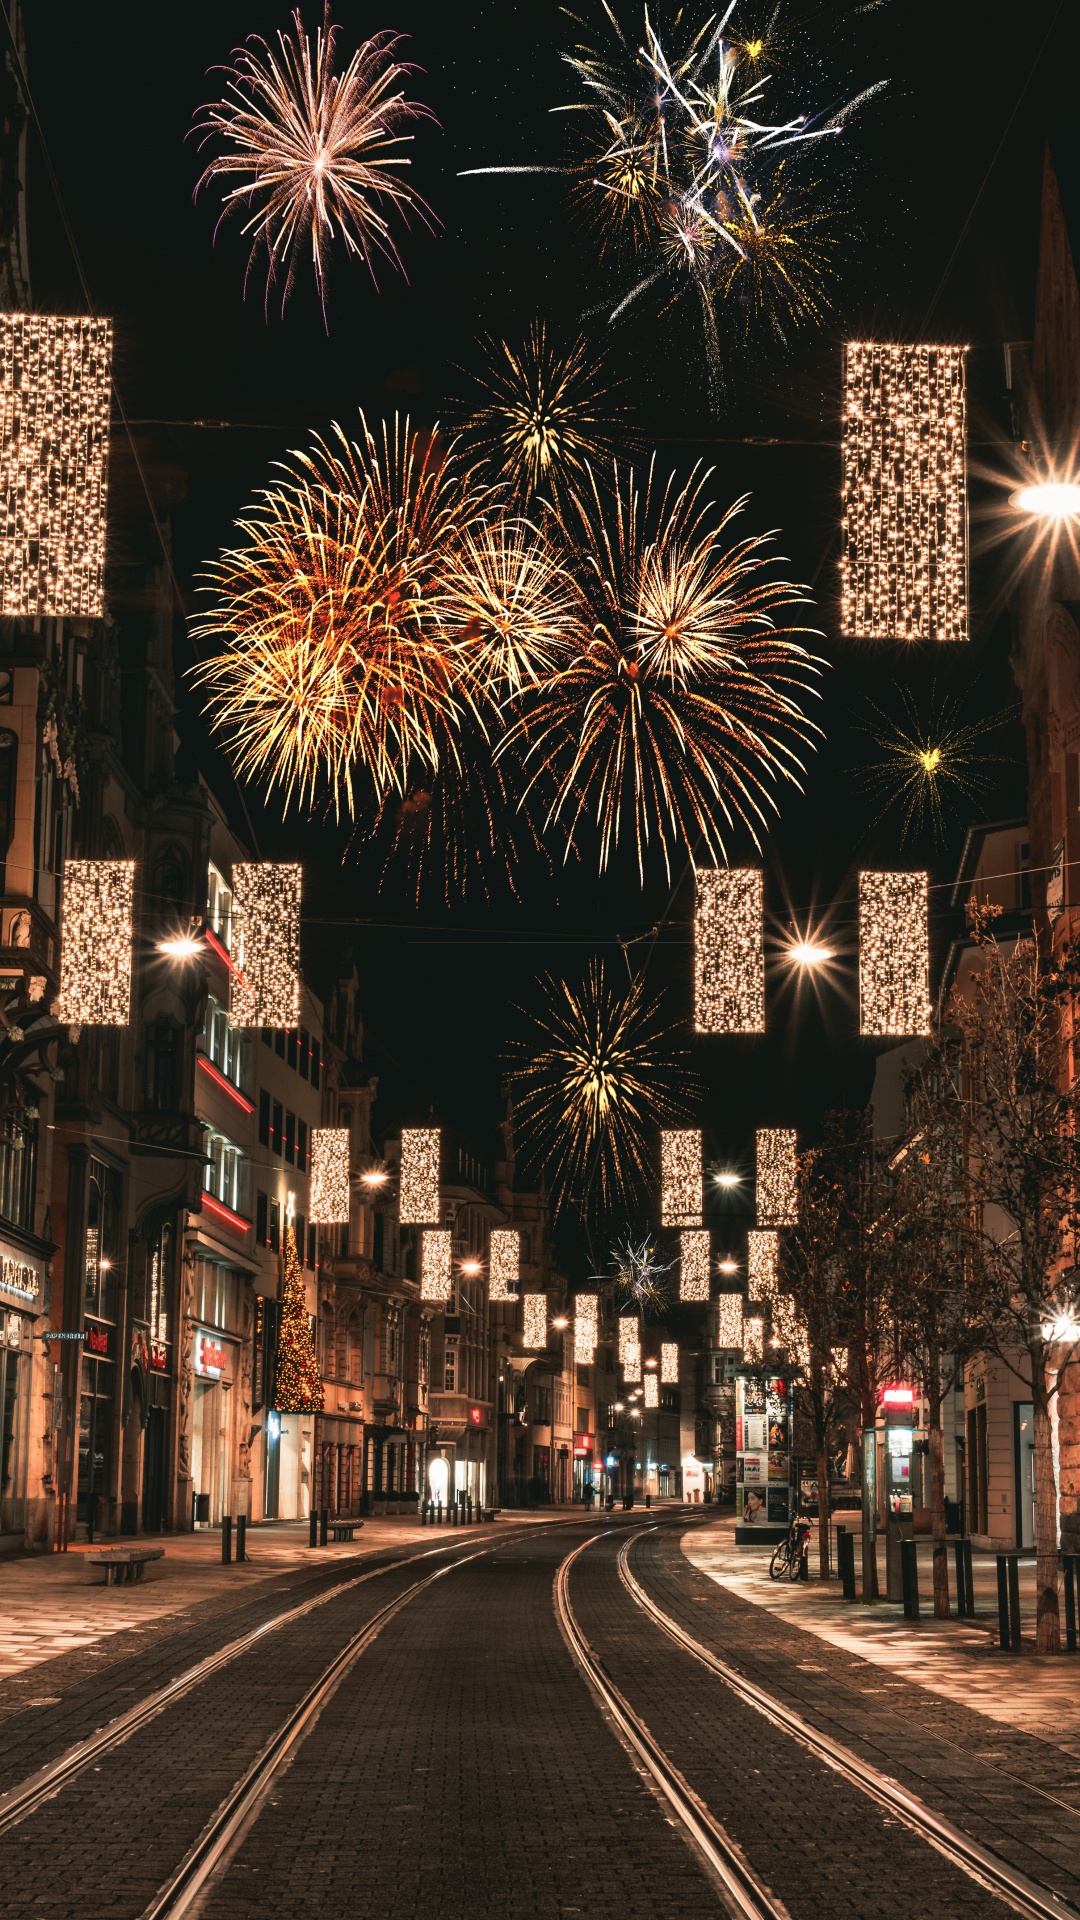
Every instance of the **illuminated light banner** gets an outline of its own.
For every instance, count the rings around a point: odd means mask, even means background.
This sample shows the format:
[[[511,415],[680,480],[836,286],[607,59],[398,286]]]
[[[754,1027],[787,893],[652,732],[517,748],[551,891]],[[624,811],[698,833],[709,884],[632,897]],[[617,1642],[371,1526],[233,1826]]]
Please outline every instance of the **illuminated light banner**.
[[[679,1348],[676,1342],[665,1342],[661,1344],[661,1360],[660,1379],[665,1384],[678,1384],[679,1378]]]
[[[808,1367],[810,1362],[809,1340],[798,1311],[794,1295],[777,1295],[771,1306],[772,1335],[774,1343],[785,1350],[791,1361],[799,1366]]]
[[[748,1234],[748,1297],[755,1303],[762,1304],[773,1301],[778,1293],[779,1236],[775,1230],[751,1230]]]
[[[760,1316],[754,1315],[743,1318],[743,1350],[746,1363],[753,1366],[761,1366],[764,1360],[764,1322]]]
[[[680,1235],[680,1276],[679,1297],[681,1301],[707,1302],[709,1298],[711,1271],[711,1237],[708,1229],[684,1229]]]
[[[102,586],[106,522],[107,465],[111,404],[112,322],[84,317],[68,318],[7,312],[0,317],[0,613],[11,616],[98,618],[104,613]]]
[[[599,1296],[595,1294],[580,1293],[575,1296],[574,1311],[574,1347],[575,1365],[591,1365],[594,1361],[599,1335]]]
[[[130,1020],[133,920],[134,861],[117,860],[69,860],[64,861],[63,884],[60,995],[55,1013],[62,1022],[95,1026],[126,1026]]]
[[[863,1035],[879,1037],[909,1037],[929,1034],[931,1026],[929,968],[928,875],[924,872],[887,872],[863,871],[859,879],[859,946],[860,1030]]]
[[[523,1347],[529,1350],[542,1350],[547,1346],[548,1332],[547,1296],[543,1292],[523,1295]]]
[[[493,1229],[490,1236],[489,1255],[489,1302],[498,1303],[517,1299],[517,1287],[520,1276],[520,1235],[517,1229]]]
[[[404,1128],[402,1132],[399,1189],[399,1219],[401,1224],[432,1224],[440,1219],[440,1194],[441,1130],[437,1128]]]
[[[230,987],[229,1022],[236,1027],[297,1028],[300,1015],[300,920],[303,870],[298,863],[236,863],[232,870],[233,918],[230,941]]]
[[[777,1227],[797,1224],[797,1137],[794,1130],[769,1129],[756,1131],[756,1209],[759,1227]]]
[[[421,1265],[420,1296],[422,1300],[443,1301],[450,1297],[452,1290],[452,1235],[449,1229],[425,1230],[421,1236]]]
[[[720,1348],[731,1350],[741,1350],[743,1346],[743,1319],[744,1297],[741,1293],[724,1293],[717,1297],[717,1343]]]
[[[619,1319],[619,1362],[626,1382],[640,1382],[642,1374],[642,1355],[639,1324],[636,1318],[627,1316]]]
[[[764,987],[763,876],[760,869],[717,868],[696,871],[697,899],[695,918],[695,1028],[702,1033],[764,1033]]]
[[[645,1409],[658,1409],[660,1404],[660,1383],[655,1371],[651,1370],[645,1373],[643,1384],[643,1402]]]
[[[841,556],[841,627],[845,636],[864,639],[958,642],[969,640],[965,427],[965,347],[849,343],[845,350]]]
[[[703,1206],[703,1152],[701,1131],[693,1128],[661,1131],[661,1222],[664,1227],[701,1226]]]
[[[314,1224],[342,1224],[348,1222],[350,1215],[350,1137],[348,1128],[313,1128],[311,1135],[310,1221]]]

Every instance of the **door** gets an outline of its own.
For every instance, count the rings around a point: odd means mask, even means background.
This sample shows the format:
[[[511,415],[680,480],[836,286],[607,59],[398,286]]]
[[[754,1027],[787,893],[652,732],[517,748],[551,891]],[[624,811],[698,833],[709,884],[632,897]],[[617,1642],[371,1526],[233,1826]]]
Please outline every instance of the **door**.
[[[279,1515],[281,1437],[281,1416],[272,1408],[267,1414],[265,1431],[266,1455],[264,1501],[264,1516],[268,1519],[277,1519]]]
[[[1033,1403],[1014,1403],[1015,1437],[1015,1460],[1017,1503],[1017,1532],[1016,1545],[1019,1550],[1033,1549],[1035,1544],[1035,1492]]]
[[[164,1491],[165,1484],[166,1420],[164,1407],[150,1407],[144,1440],[143,1507],[143,1527],[145,1532],[157,1532],[163,1529],[166,1521]]]

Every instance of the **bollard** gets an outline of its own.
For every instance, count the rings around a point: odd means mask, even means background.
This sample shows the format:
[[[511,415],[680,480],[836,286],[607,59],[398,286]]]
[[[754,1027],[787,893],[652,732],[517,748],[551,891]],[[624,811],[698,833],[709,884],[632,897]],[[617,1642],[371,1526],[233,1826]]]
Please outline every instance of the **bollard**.
[[[245,1514],[239,1514],[236,1521],[236,1563],[246,1563],[246,1518]]]
[[[1012,1650],[1018,1653],[1021,1649],[1021,1622],[1019,1584],[1019,1555],[1012,1554],[1008,1556],[1009,1563],[1008,1576]]]
[[[960,1543],[963,1549],[963,1558],[966,1610],[966,1617],[975,1618],[975,1607],[974,1592],[972,1546],[970,1538],[964,1537]]]
[[[915,1620],[920,1619],[920,1609],[918,1579],[917,1544],[914,1538],[901,1540],[900,1547],[903,1606],[905,1618]]]
[[[958,1538],[954,1543],[956,1600],[957,1617],[968,1617],[966,1572],[964,1550],[966,1544],[970,1550],[970,1543]]]
[[[230,1515],[223,1515],[221,1522],[221,1558],[223,1564],[230,1564],[232,1560],[232,1520]]]
[[[997,1555],[997,1574],[999,1629],[999,1645],[1002,1650],[1019,1652],[1021,1643],[1018,1565],[1018,1556],[1014,1553]]]
[[[1077,1582],[1076,1578],[1080,1556],[1066,1553],[1062,1555],[1064,1575],[1065,1623],[1065,1646],[1067,1652],[1077,1652]]]
[[[316,1548],[318,1544],[318,1513],[316,1509],[312,1508],[309,1513],[309,1548]]]
[[[325,1547],[328,1543],[329,1519],[329,1509],[325,1507],[319,1510],[319,1537],[318,1544]]]
[[[450,1512],[450,1524],[454,1526],[459,1525],[459,1508],[456,1501],[452,1506]]]
[[[800,1562],[798,1577],[800,1581],[809,1581],[809,1545],[808,1540],[804,1540]]]
[[[837,1548],[838,1570],[842,1585],[842,1596],[845,1601],[856,1601],[856,1584],[854,1546],[854,1535],[845,1527],[837,1527]]]

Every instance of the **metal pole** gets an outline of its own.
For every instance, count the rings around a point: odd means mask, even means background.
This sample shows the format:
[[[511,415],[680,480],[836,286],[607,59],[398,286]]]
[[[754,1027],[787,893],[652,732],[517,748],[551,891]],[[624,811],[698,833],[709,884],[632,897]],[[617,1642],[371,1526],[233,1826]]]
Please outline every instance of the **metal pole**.
[[[958,1538],[954,1543],[956,1601],[957,1617],[967,1617],[967,1587],[963,1551],[964,1541]]]
[[[1009,1606],[1011,1625],[1011,1646],[1013,1651],[1019,1652],[1021,1648],[1021,1621],[1019,1587],[1019,1562],[1017,1554],[1008,1555],[1008,1572]]]
[[[222,1564],[232,1564],[232,1520],[231,1515],[222,1515],[221,1526],[221,1556]]]
[[[920,1609],[918,1583],[917,1542],[913,1539],[903,1539],[900,1544],[902,1589],[905,1618],[916,1620],[920,1619]]]
[[[236,1527],[236,1562],[241,1563],[246,1562],[246,1516],[242,1513],[237,1516]]]
[[[329,1514],[329,1507],[322,1507],[319,1512],[319,1546],[326,1546],[328,1542]]]
[[[1009,1611],[1009,1592],[1007,1563],[1005,1554],[998,1554],[997,1559],[997,1576],[999,1631],[999,1646],[1001,1650],[1011,1650],[1011,1641]]]

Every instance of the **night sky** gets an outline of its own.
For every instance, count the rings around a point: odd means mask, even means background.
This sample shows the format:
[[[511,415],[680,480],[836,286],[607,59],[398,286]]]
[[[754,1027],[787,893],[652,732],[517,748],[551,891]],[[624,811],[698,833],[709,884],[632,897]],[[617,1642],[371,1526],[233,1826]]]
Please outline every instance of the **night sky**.
[[[926,336],[969,343],[971,440],[1002,443],[1007,431],[1002,342],[1030,337],[1044,130],[1071,112],[1080,57],[1080,9],[1040,0],[1023,9],[971,0],[895,0],[870,10],[803,14],[818,60],[791,81],[794,102],[835,107],[878,78],[890,84],[852,123],[835,177],[842,271],[834,323],[788,357],[768,349],[736,365],[729,411],[712,419],[692,309],[608,327],[602,314],[583,323],[609,351],[639,436],[678,469],[705,459],[722,499],[750,491],[747,528],[778,528],[795,577],[815,581],[827,660],[820,716],[825,735],[802,797],[789,788],[763,854],[775,931],[816,907],[837,947],[851,942],[858,866],[930,863],[936,886],[952,877],[967,820],[1023,812],[1022,742],[1008,660],[1011,620],[994,557],[975,563],[971,646],[935,652],[845,645],[837,639],[838,383],[844,337],[917,338],[977,194],[985,189]],[[139,1],[26,0],[30,82],[96,304],[117,321],[119,386],[132,419],[179,423],[147,429],[150,463],[183,477],[173,516],[176,573],[185,593],[279,456],[314,430],[407,406],[424,423],[438,418],[476,360],[477,334],[520,336],[535,315],[572,334],[601,295],[588,242],[570,225],[558,179],[457,179],[470,165],[560,161],[565,124],[548,109],[575,97],[573,77],[559,59],[568,26],[554,0],[404,3],[387,10],[336,0],[345,48],[384,26],[409,34],[417,95],[433,107],[442,126],[419,129],[415,180],[443,224],[434,236],[416,227],[401,244],[409,281],[385,268],[376,292],[359,263],[334,258],[326,333],[312,284],[303,275],[283,320],[278,303],[266,318],[257,271],[243,299],[245,246],[235,225],[214,238],[215,196],[192,197],[201,162],[188,128],[215,85],[205,75],[246,34],[285,26],[288,7],[230,0],[171,9]],[[326,824],[287,823],[248,794],[263,857],[303,855],[306,869],[306,968],[318,987],[350,941],[359,967],[369,1069],[382,1077],[381,1124],[427,1113],[470,1128],[479,1153],[491,1155],[504,1050],[543,969],[578,977],[594,951],[623,967],[618,942],[660,927],[656,940],[634,948],[674,1019],[691,1016],[690,887],[654,870],[643,894],[628,861],[600,880],[586,868],[524,874],[520,901],[504,887],[448,910],[435,889],[415,907],[403,883],[381,883],[381,862]],[[765,1040],[695,1042],[709,1151],[747,1163],[756,1125],[795,1125],[807,1139],[827,1106],[868,1096],[874,1046],[858,1039],[853,958],[823,998],[774,996]],[[964,808],[944,847],[927,838],[900,853],[897,816],[878,824],[858,784],[872,699],[897,716],[904,687],[919,701],[960,698],[964,720],[1013,710],[986,750],[1000,754],[980,809]],[[40,309],[79,310],[78,282],[36,151],[29,176],[32,280]],[[236,813],[225,765],[209,748],[196,701],[184,695],[180,727]],[[945,904],[935,909],[935,958],[942,959],[952,927]],[[1006,135],[1021,88],[1055,13],[1053,33]],[[177,667],[193,657],[178,620]],[[749,841],[733,838],[731,858],[754,857]],[[195,429],[194,420],[237,422],[227,430]],[[986,489],[974,486],[975,533]],[[641,9],[614,2],[628,24]],[[746,446],[753,434],[785,444]]]

